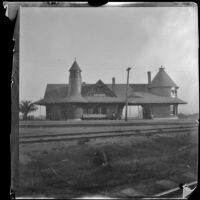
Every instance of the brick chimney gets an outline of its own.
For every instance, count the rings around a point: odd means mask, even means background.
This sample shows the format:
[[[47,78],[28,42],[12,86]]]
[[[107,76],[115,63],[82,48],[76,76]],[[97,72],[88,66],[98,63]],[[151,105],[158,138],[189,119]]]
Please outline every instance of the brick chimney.
[[[152,83],[151,82],[151,72],[149,71],[147,72],[148,76],[148,84]]]
[[[115,77],[113,77],[112,80],[112,90],[115,94]]]

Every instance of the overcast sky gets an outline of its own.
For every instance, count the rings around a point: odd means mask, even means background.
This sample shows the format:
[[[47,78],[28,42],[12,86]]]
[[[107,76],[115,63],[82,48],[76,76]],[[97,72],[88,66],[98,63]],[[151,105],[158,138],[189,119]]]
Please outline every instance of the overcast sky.
[[[131,66],[130,77],[130,83],[147,83],[147,71],[152,71],[152,79],[158,71],[160,66],[164,66],[166,71],[179,87],[178,94],[179,98],[189,103],[179,107],[179,111],[189,113],[198,112],[199,108],[198,89],[198,41],[197,8],[193,7],[142,7],[84,8],[34,8],[22,7],[20,13],[20,100],[27,100],[36,101],[43,97],[47,83],[68,83],[69,71],[75,57],[82,71],[82,81],[89,83],[95,83],[100,79],[105,83],[111,83],[112,77],[116,77],[116,83],[126,83],[126,68]]]

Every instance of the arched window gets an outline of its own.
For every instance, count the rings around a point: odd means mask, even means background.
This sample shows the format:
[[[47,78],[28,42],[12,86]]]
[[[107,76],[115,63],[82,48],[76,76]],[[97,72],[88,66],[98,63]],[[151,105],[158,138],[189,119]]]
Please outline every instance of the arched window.
[[[176,97],[175,94],[175,88],[171,88],[171,97]]]

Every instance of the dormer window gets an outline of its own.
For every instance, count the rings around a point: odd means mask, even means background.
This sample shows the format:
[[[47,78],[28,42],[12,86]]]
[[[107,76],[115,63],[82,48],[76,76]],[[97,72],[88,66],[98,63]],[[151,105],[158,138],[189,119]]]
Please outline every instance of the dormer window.
[[[174,88],[171,88],[171,97],[177,97],[177,92],[176,88],[172,87]]]
[[[171,97],[175,97],[175,91],[173,90],[171,90]]]

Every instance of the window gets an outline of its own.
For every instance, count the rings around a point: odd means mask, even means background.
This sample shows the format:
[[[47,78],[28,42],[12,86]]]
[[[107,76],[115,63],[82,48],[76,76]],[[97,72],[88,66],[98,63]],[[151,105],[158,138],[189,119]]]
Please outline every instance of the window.
[[[171,87],[171,97],[177,97],[177,89],[173,87],[172,89]]]
[[[175,105],[170,105],[170,113],[171,115],[175,115]]]
[[[173,87],[171,90],[171,97],[175,97],[175,91]]]

